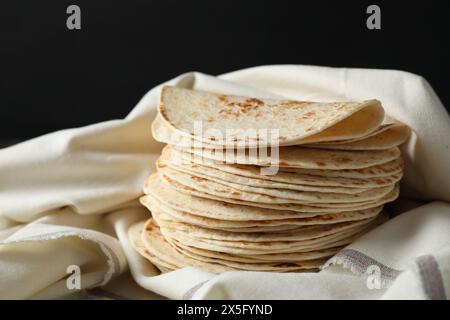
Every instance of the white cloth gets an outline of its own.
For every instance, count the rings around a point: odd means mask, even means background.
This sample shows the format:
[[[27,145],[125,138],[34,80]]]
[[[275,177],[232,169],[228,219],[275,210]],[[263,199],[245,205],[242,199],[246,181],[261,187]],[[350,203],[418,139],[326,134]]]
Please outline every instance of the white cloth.
[[[155,115],[160,86],[149,91],[126,118],[52,133],[0,150],[0,298],[76,298],[78,290],[67,289],[66,282],[72,274],[66,271],[70,265],[80,266],[81,288],[88,298],[101,296],[100,290],[115,297],[136,298],[183,298],[308,299],[427,298],[438,299],[450,296],[450,119],[435,93],[423,78],[406,72],[385,70],[347,69],[308,66],[282,65],[250,68],[215,77],[197,73],[187,73],[168,82],[173,85],[205,90],[254,96],[278,96],[306,100],[358,100],[374,98],[381,100],[388,114],[412,127],[414,134],[403,149],[406,159],[406,166],[401,200],[391,207],[394,214],[401,214],[358,240],[330,260],[327,267],[319,273],[287,274],[248,272],[233,272],[216,275],[198,269],[188,268],[162,275],[132,249],[127,237],[127,229],[133,223],[148,218],[150,214],[135,201],[141,194],[143,181],[153,169],[162,146],[151,138],[150,125]],[[149,290],[148,295],[131,282],[128,269],[138,285]]]

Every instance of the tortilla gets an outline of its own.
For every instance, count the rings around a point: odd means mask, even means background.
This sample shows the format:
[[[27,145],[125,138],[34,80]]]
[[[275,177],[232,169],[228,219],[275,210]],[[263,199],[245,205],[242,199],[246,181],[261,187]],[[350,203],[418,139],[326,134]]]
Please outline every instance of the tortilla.
[[[248,264],[236,262],[234,263],[218,259],[198,259],[188,255],[182,254],[181,250],[171,245],[162,235],[159,228],[152,219],[148,219],[144,228],[141,239],[144,245],[147,250],[167,263],[174,265],[176,269],[184,267],[196,267],[214,273],[219,273],[229,271],[245,271],[243,270],[264,271],[289,272],[316,269],[326,261],[320,263],[313,260],[296,263],[278,263],[264,262],[257,264]]]
[[[344,203],[344,204],[357,202],[372,201],[381,198],[390,192],[394,187],[393,185],[384,187],[369,189],[357,194],[347,194],[299,191],[295,190],[259,188],[236,184],[222,181],[220,182],[208,179],[201,178],[165,167],[158,167],[158,173],[163,179],[177,182],[196,190],[216,196],[224,198],[229,198],[251,202],[275,204],[290,203],[306,204],[311,203],[317,204],[326,203]]]
[[[304,145],[308,147],[338,150],[380,150],[392,148],[401,145],[406,141],[410,134],[409,126],[397,124],[393,124],[385,128],[380,132],[374,135],[372,134],[363,139],[356,139],[346,142],[340,141],[325,143],[320,143]]]
[[[156,174],[152,174],[144,184],[144,193],[150,193],[155,196],[155,192],[160,193],[164,191],[172,195],[174,199],[183,199],[187,196],[194,196],[191,198],[187,198],[186,200],[196,201],[192,204],[197,204],[215,200],[216,205],[221,208],[226,208],[223,212],[230,212],[233,221],[238,219],[239,211],[244,208],[246,211],[261,212],[260,219],[265,219],[272,214],[278,215],[283,213],[287,214],[300,213],[304,216],[312,216],[327,213],[333,213],[345,211],[352,211],[373,208],[395,200],[398,197],[399,189],[397,185],[392,191],[383,197],[375,201],[368,201],[359,203],[355,203],[351,206],[345,203],[341,204],[328,205],[324,203],[319,205],[315,204],[310,204],[282,203],[280,204],[260,203],[220,197],[199,191],[162,176],[162,178]],[[191,203],[185,202],[180,206],[189,208]],[[202,206],[196,206],[196,212],[200,211]],[[235,214],[233,208],[238,210]],[[163,201],[171,201],[166,198]],[[250,211],[249,206],[254,208]]]
[[[307,186],[332,187],[344,187],[352,190],[355,188],[362,188],[366,189],[391,185],[399,181],[402,176],[402,163],[401,158],[381,165],[357,170],[343,170],[345,175],[352,176],[356,178],[346,177],[325,177],[320,175],[322,171],[329,172],[324,170],[304,169],[292,169],[295,170],[303,170],[303,173],[281,171],[287,168],[281,168],[276,174],[264,175],[261,174],[261,167],[250,165],[227,164],[203,158],[193,157],[188,153],[180,151],[170,146],[166,146],[163,150],[160,158],[163,162],[167,162],[189,171],[205,174],[223,180],[233,179],[233,181],[243,184],[261,184],[273,182],[291,186],[288,189],[306,190],[301,188]],[[257,182],[261,180],[266,180],[270,182]],[[246,179],[251,178],[257,179],[257,181],[251,180]],[[359,175],[364,175],[364,178],[358,178]],[[338,174],[340,171],[332,171]],[[293,185],[301,185],[298,187],[292,186]]]
[[[357,228],[358,226],[367,225],[373,218],[355,221],[323,225],[317,225],[301,226],[295,229],[279,232],[257,232],[253,233],[241,232],[230,232],[222,230],[202,227],[186,223],[176,221],[163,214],[155,212],[153,218],[162,229],[167,230],[175,230],[193,238],[218,240],[225,241],[265,242],[270,241],[300,241],[320,238]]]
[[[213,218],[195,214],[173,208],[164,204],[153,196],[148,195],[140,198],[141,203],[149,209],[154,214],[163,213],[171,217],[173,220],[203,227],[224,230],[231,230],[235,232],[263,232],[295,229],[300,226],[329,224],[352,221],[357,221],[376,217],[383,207],[378,207],[364,210],[352,211],[328,214],[322,214],[310,217],[285,218],[281,215],[278,219],[259,220],[222,220],[220,214]],[[213,215],[211,211],[210,215]],[[251,219],[251,217],[246,218]]]
[[[402,176],[403,171],[404,163],[403,159],[401,157],[386,163],[365,168],[361,169],[328,170],[316,169],[288,168],[282,167],[278,169],[282,172],[288,172],[300,174],[310,174],[310,175],[328,178],[339,178],[362,179],[374,179],[380,181],[380,178],[384,179],[390,176],[395,176],[399,174]]]
[[[314,259],[291,261],[282,262],[278,261],[262,260],[256,260],[246,259],[247,261],[240,259],[240,261],[234,261],[237,259],[228,259],[222,252],[221,256],[210,257],[212,256],[204,253],[206,250],[199,249],[195,250],[187,250],[186,247],[180,246],[174,241],[168,241],[175,249],[184,255],[194,259],[206,262],[219,263],[231,267],[239,268],[251,271],[281,271],[290,272],[305,271],[309,272],[316,271],[326,262],[328,257],[323,257],[318,259]]]
[[[233,254],[242,254],[246,255],[261,254],[288,253],[309,252],[331,248],[338,246],[342,246],[350,243],[374,225],[364,226],[348,231],[319,238],[300,241],[278,241],[256,242],[232,241],[226,241],[211,239],[190,237],[183,233],[176,230],[160,229],[164,237],[170,241],[173,239],[190,246],[202,249],[228,253]]]
[[[313,169],[332,170],[359,169],[366,168],[386,163],[399,158],[400,156],[400,150],[396,147],[385,150],[355,151],[315,149],[295,146],[277,148],[279,154],[258,155],[258,149],[233,150],[205,149],[182,149],[186,152],[191,153],[193,158],[197,157],[201,160],[205,158],[226,163],[252,165],[256,165],[265,167],[274,166],[281,168],[294,168]]]
[[[384,117],[384,111],[379,100],[370,100],[362,102],[339,102],[329,103],[283,100],[261,99],[219,94],[165,86],[161,92],[158,114],[165,125],[180,135],[211,144],[230,147],[253,147],[261,145],[261,139],[266,140],[267,144],[292,145],[324,141],[349,139],[364,136],[375,130],[381,123]],[[278,137],[267,138],[262,132],[270,132],[278,129]],[[196,130],[196,121],[201,122],[202,130]],[[255,130],[254,134],[249,134],[249,129]]]
[[[219,183],[236,189],[254,192],[266,193],[270,195],[277,196],[277,193],[281,193],[290,194],[295,197],[296,194],[306,192],[331,193],[354,194],[360,194],[375,188],[353,188],[330,186],[317,186],[293,184],[278,182],[270,180],[253,178],[231,174],[212,168],[201,166],[194,164],[184,164],[180,166],[172,163],[168,164],[158,160],[157,163],[157,168],[161,168],[161,172],[168,171],[175,171],[190,175],[197,178],[215,181]],[[389,184],[386,184],[385,187],[394,185],[398,177],[394,177],[393,181]]]
[[[154,264],[160,271],[164,272],[168,272],[176,269],[176,266],[162,260],[157,256],[151,253],[146,249],[144,244],[141,239],[142,233],[144,230],[145,222],[142,222],[132,225],[128,231],[128,235],[131,243],[133,247],[140,255],[148,260]]]
[[[337,247],[309,252],[287,253],[258,254],[240,255],[202,249],[185,245],[173,239],[167,240],[172,244],[184,250],[184,252],[191,252],[198,255],[232,261],[250,263],[258,263],[262,261],[281,262],[295,262],[327,258],[332,256],[344,247]]]

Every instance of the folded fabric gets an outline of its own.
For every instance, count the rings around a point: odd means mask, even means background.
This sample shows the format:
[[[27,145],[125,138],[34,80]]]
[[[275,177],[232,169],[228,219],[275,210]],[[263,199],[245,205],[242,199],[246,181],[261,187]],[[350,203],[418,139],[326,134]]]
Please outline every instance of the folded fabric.
[[[164,297],[192,299],[215,298],[316,298],[356,299],[373,298],[416,298],[441,299],[449,296],[450,280],[450,167],[450,117],[432,89],[423,78],[406,72],[385,70],[346,69],[306,66],[283,65],[251,68],[215,77],[197,73],[184,74],[166,83],[174,86],[258,97],[283,97],[302,100],[353,100],[380,99],[389,115],[409,125],[414,133],[403,149],[406,164],[401,199],[390,208],[392,215],[399,215],[347,247],[330,260],[327,267],[319,273],[285,274],[250,272],[233,272],[217,275],[197,269],[187,268],[161,275],[152,265],[133,250],[127,236],[129,226],[150,216],[135,200],[142,194],[141,186],[153,168],[162,146],[151,137],[150,125],[155,115],[160,86],[149,91],[125,119],[109,121],[76,129],[69,129],[49,134],[0,150],[0,298],[66,298],[76,295],[80,290],[91,293],[96,286],[114,292],[115,297],[161,298],[156,295],[138,295],[127,285],[111,286],[111,281],[129,270],[134,280],[142,287]],[[80,267],[80,287],[75,289],[67,285],[71,275],[70,266]]]

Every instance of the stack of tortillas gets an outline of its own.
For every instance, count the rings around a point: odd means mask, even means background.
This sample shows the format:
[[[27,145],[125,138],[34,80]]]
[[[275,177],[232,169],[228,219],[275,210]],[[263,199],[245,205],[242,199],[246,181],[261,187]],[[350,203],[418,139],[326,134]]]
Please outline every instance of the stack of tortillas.
[[[215,273],[238,270],[285,272],[317,271],[328,258],[382,221],[384,215],[380,214],[385,203],[395,200],[399,193],[399,181],[402,177],[403,163],[398,146],[408,138],[410,131],[406,125],[385,117],[383,108],[378,101],[324,103],[260,99],[203,92],[165,86],[162,90],[158,114],[151,128],[155,139],[168,144],[157,162],[157,171],[145,181],[142,202],[151,212],[151,218],[130,228],[129,235],[136,250],[164,272],[188,266],[196,267]]]

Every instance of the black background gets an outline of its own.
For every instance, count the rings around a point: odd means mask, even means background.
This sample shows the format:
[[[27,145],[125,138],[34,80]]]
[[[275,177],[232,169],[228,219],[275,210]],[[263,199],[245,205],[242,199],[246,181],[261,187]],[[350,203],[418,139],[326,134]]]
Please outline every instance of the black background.
[[[102,0],[80,1],[31,1],[16,0],[0,3],[0,140],[12,142],[60,129],[79,126],[125,116],[150,88],[181,73],[194,70],[212,74],[218,74],[242,68],[267,64],[308,64],[332,66],[400,69],[423,75],[431,84],[448,107],[450,99],[447,82],[449,75],[449,42],[447,1],[242,1],[190,1],[174,0],[120,1]],[[66,7],[74,3],[81,7],[82,30],[72,32],[66,28]],[[371,31],[366,28],[366,7],[371,4],[379,4],[382,14],[382,29]]]

